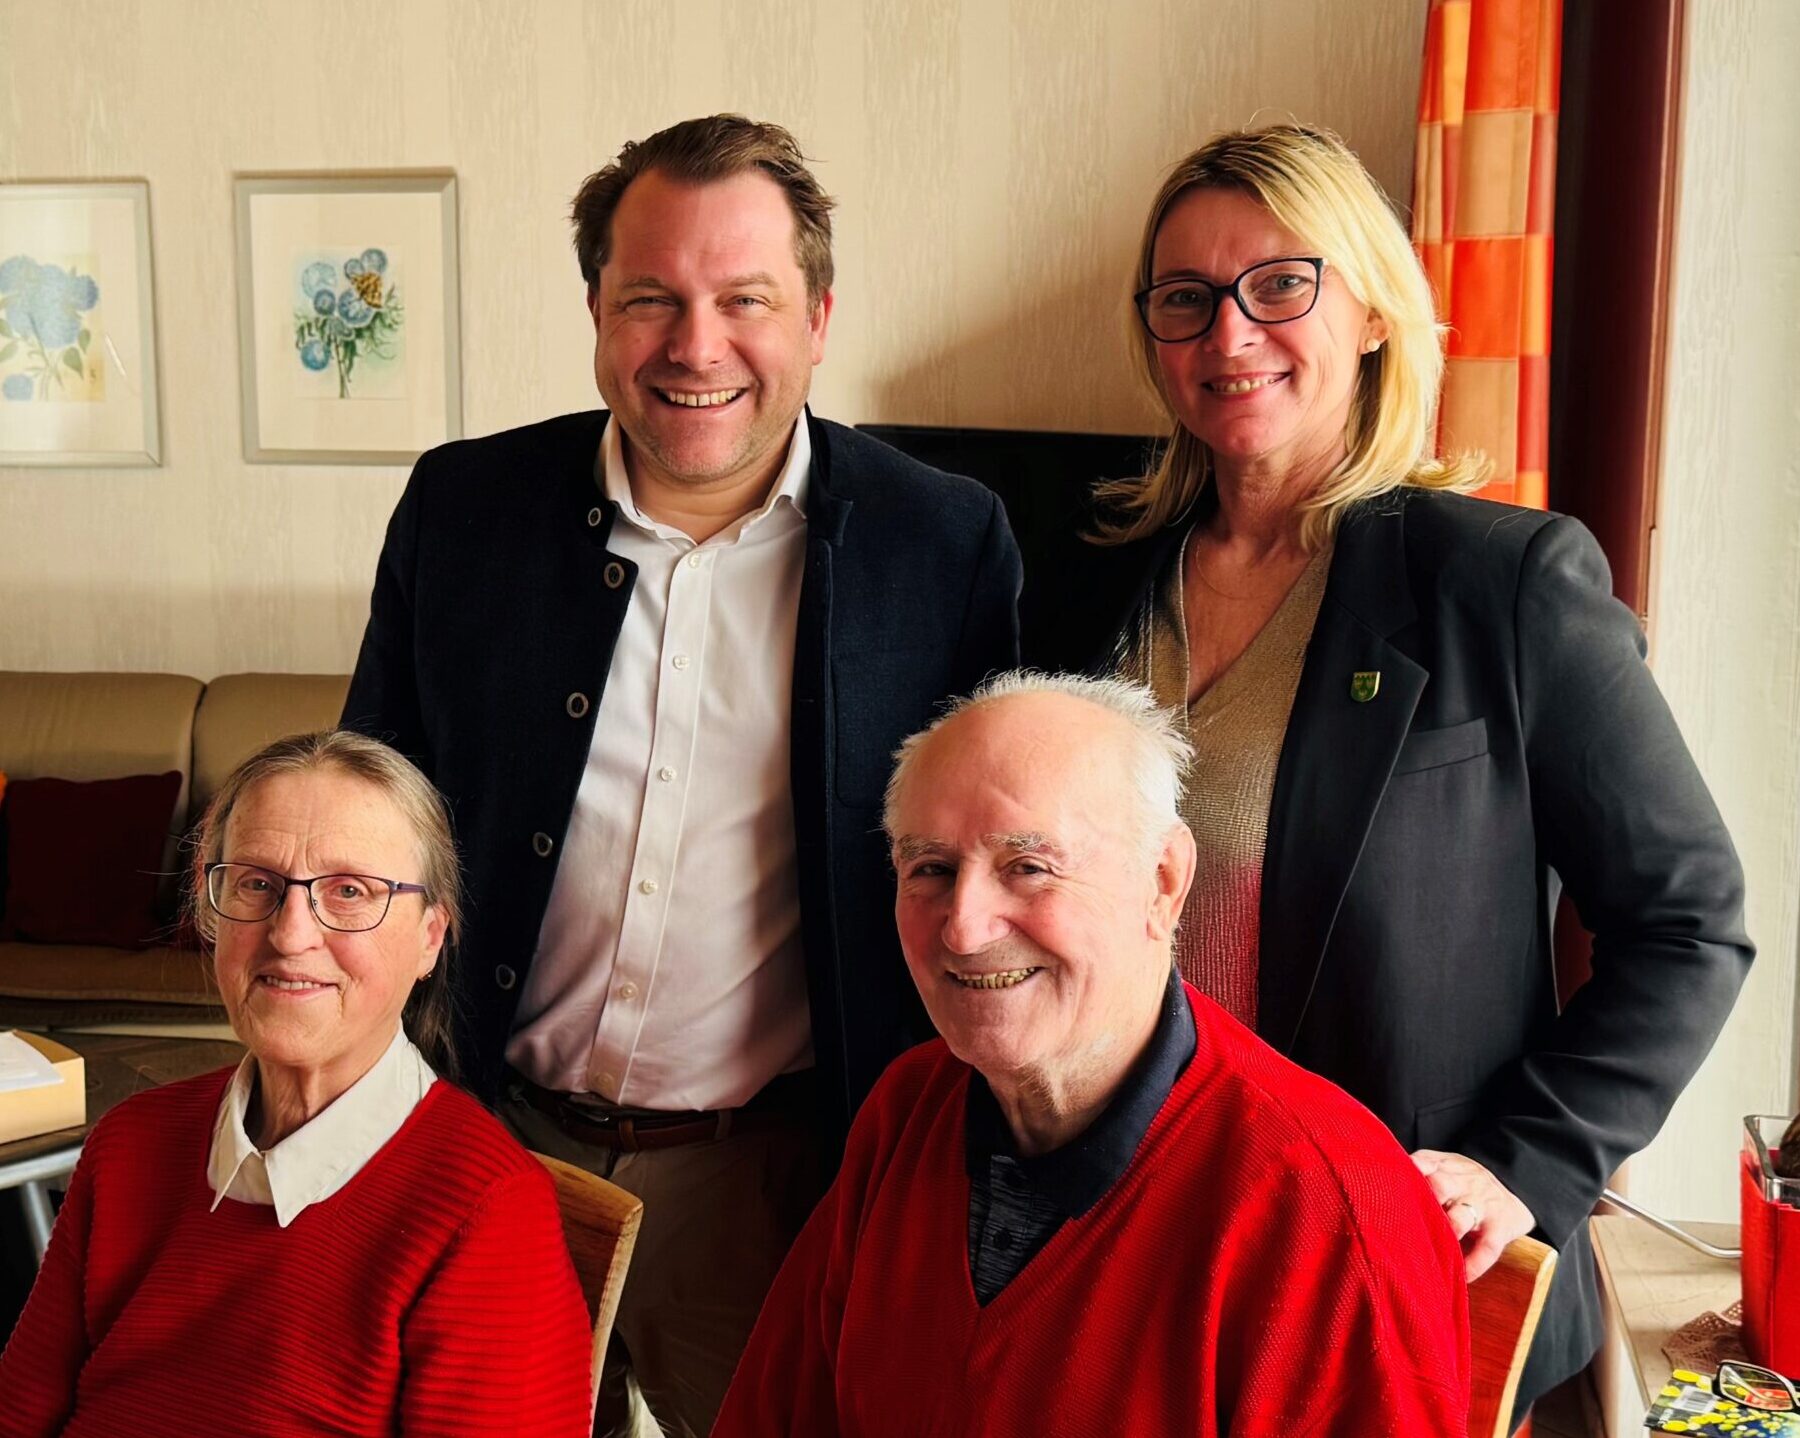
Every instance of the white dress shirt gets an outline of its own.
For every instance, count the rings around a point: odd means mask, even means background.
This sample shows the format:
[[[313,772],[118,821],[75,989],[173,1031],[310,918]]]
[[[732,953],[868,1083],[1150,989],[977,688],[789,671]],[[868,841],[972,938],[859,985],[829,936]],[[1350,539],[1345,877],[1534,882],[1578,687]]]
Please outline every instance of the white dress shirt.
[[[325,1109],[265,1152],[256,1148],[248,1135],[246,1120],[256,1074],[256,1060],[247,1054],[228,1085],[216,1118],[207,1171],[216,1210],[227,1198],[250,1204],[273,1205],[278,1225],[284,1229],[308,1206],[334,1196],[396,1134],[436,1080],[434,1071],[401,1029],[373,1067]]]
[[[542,1087],[658,1110],[707,1110],[741,1105],[775,1077],[813,1063],[800,919],[790,774],[791,701],[796,628],[806,549],[805,497],[812,458],[804,417],[765,504],[703,543],[644,515],[632,497],[616,420],[605,429],[597,464],[605,494],[619,507],[607,548],[639,569],[601,698],[591,745],[506,1057],[517,1070]]]

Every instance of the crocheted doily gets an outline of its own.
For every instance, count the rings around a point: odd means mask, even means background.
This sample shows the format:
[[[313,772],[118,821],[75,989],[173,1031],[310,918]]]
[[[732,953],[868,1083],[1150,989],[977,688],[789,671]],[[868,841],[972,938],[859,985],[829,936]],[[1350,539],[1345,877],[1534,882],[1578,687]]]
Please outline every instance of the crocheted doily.
[[[1662,1346],[1662,1351],[1674,1367],[1689,1369],[1711,1375],[1716,1372],[1721,1362],[1746,1357],[1741,1330],[1742,1302],[1733,1304],[1722,1314],[1709,1311],[1701,1314],[1676,1330]]]

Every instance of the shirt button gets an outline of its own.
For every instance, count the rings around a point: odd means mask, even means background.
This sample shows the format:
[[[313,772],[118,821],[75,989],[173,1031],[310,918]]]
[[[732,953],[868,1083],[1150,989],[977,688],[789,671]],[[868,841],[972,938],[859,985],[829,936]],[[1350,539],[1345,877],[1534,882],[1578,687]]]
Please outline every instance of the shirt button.
[[[659,780],[666,783],[671,782],[677,777],[677,771],[674,767],[664,765],[658,771],[658,776]]]
[[[619,986],[617,993],[619,998],[629,1001],[637,997],[638,989],[634,983],[627,981]]]
[[[616,1090],[616,1076],[608,1070],[596,1076],[597,1086],[603,1090]]]
[[[996,1231],[993,1236],[993,1246],[999,1253],[1007,1253],[1013,1248],[1014,1236],[1010,1230],[1002,1228]]]
[[[602,510],[597,506],[589,510],[587,516],[587,523],[590,528],[598,528],[602,522],[603,516]]]
[[[603,571],[603,581],[609,589],[618,589],[624,583],[625,573],[623,566],[615,561],[606,565]]]
[[[565,709],[569,716],[576,719],[584,717],[589,707],[589,699],[581,692],[570,693],[565,702]]]
[[[684,654],[675,654],[671,661],[673,667],[677,670],[684,670],[689,667],[690,660],[688,655]]]
[[[535,853],[540,857],[548,857],[554,849],[554,841],[549,835],[540,831],[532,836],[532,846]]]
[[[698,552],[694,552],[689,554],[686,561],[688,568],[697,570],[702,567],[704,560],[702,555]]]
[[[658,890],[659,886],[656,880],[647,878],[640,882],[639,886],[640,892],[646,895],[654,895]]]
[[[508,966],[503,964],[496,967],[494,971],[494,979],[498,987],[503,990],[512,990],[516,983],[516,973]]]

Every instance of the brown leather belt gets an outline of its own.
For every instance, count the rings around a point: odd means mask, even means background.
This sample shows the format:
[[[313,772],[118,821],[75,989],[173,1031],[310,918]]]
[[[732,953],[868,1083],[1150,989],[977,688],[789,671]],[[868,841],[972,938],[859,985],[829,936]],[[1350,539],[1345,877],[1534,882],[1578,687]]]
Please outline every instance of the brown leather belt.
[[[796,1115],[810,1115],[814,1107],[815,1071],[807,1070],[777,1077],[739,1109],[674,1112],[578,1102],[574,1096],[543,1088],[515,1072],[509,1078],[520,1100],[551,1119],[565,1134],[583,1143],[624,1152],[638,1152],[720,1140],[730,1135],[764,1131],[791,1123]]]

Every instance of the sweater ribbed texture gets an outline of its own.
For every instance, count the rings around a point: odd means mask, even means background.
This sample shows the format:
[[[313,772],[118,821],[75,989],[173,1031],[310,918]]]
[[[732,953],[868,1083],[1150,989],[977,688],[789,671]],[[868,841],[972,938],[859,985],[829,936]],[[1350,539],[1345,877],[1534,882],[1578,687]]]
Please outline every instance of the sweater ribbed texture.
[[[1188,702],[1190,663],[1184,588],[1185,544],[1178,546],[1144,609],[1135,643],[1129,647],[1120,672],[1149,686],[1160,704],[1184,715],[1193,755],[1178,801],[1178,813],[1195,838],[1197,863],[1175,940],[1175,962],[1180,975],[1252,1030],[1257,1022],[1262,881],[1271,798],[1292,709],[1329,574],[1331,549],[1316,554],[1268,621],[1231,665],[1198,697]]]
[[[206,1153],[229,1070],[142,1093],[105,1115],[88,1139],[28,1305],[0,1361],[0,1438],[175,1438],[179,1435],[586,1435],[590,1323],[566,1248],[549,1176],[477,1103],[448,1083],[435,1084],[401,1129],[339,1193],[304,1210],[282,1231],[269,1207],[227,1200],[212,1213]]]
[[[965,1243],[969,1186],[962,1142],[968,1070],[938,1040],[911,1051],[891,1066],[858,1114],[839,1177],[787,1257],[737,1372],[712,1438],[922,1438],[1168,1435],[1334,1438],[1465,1434],[1469,1383],[1466,1293],[1460,1252],[1426,1184],[1381,1124],[1335,1087],[1287,1062],[1191,989],[1199,1047],[1122,1177],[1082,1218],[1068,1220],[991,1304],[976,1305]]]

